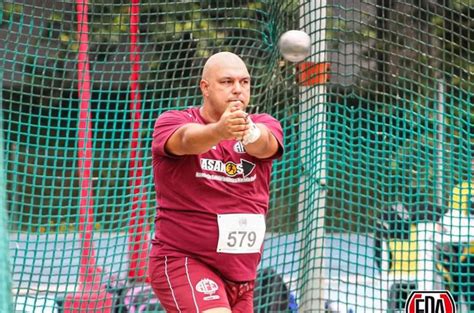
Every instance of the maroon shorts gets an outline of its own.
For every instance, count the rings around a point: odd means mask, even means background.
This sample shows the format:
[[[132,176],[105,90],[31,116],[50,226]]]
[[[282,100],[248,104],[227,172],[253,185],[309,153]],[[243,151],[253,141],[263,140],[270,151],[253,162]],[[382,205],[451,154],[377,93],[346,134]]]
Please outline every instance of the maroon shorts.
[[[241,313],[253,312],[253,299],[254,281],[248,282],[231,282],[224,279],[213,270],[206,265],[194,259],[187,257],[151,257],[149,264],[149,276],[151,281],[151,285],[161,304],[167,312],[200,312],[215,308],[227,308],[235,312],[243,312]]]

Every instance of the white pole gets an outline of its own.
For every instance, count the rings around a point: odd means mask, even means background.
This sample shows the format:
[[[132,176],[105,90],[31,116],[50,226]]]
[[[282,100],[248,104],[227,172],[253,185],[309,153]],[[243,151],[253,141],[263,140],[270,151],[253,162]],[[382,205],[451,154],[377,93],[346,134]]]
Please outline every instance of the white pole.
[[[298,223],[302,237],[302,250],[299,282],[301,293],[299,300],[300,312],[317,311],[324,312],[323,289],[323,266],[324,220],[326,201],[326,88],[324,83],[315,86],[301,87],[300,92],[301,103],[300,107],[301,159],[304,171],[300,181]],[[306,32],[311,38],[311,53],[308,61],[316,63],[326,62],[326,0],[300,0],[300,28]]]
[[[436,231],[435,223],[429,222],[422,223],[419,223],[417,227],[417,276],[418,290],[436,290],[435,274],[435,248],[434,235]]]
[[[435,273],[435,265],[434,261],[435,255],[435,242],[436,228],[434,223],[430,222],[423,223],[419,223],[417,227],[417,251],[424,257],[419,257],[417,261],[417,278],[419,290],[435,290],[436,285],[434,271]],[[444,119],[445,105],[444,92],[445,84],[443,79],[438,80],[437,93],[438,102],[437,111],[437,129],[436,170],[436,205],[442,209],[444,196],[443,191],[443,176],[444,170],[443,166],[445,131]]]

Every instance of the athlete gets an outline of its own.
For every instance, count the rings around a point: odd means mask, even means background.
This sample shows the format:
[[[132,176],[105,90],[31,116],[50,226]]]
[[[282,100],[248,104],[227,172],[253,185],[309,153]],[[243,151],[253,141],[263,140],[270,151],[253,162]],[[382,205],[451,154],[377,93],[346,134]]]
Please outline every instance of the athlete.
[[[283,152],[283,135],[280,123],[268,114],[248,114],[246,110],[250,101],[251,79],[245,63],[239,56],[229,52],[222,52],[213,55],[208,59],[203,69],[200,87],[203,97],[202,105],[179,111],[168,111],[159,116],[155,124],[152,147],[154,179],[158,207],[155,222],[155,234],[150,255],[149,272],[152,288],[167,312],[205,312],[210,313],[253,312],[253,292],[257,266],[260,262],[265,232],[265,221],[269,200],[269,186],[273,160],[280,157]]]

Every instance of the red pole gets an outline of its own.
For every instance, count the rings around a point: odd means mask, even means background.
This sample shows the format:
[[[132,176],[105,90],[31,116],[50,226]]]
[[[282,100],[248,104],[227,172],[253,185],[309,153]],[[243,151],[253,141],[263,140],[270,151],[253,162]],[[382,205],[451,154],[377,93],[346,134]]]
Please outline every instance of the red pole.
[[[97,267],[95,255],[92,240],[93,223],[94,221],[92,181],[91,177],[92,159],[91,136],[91,127],[90,102],[91,96],[90,75],[88,51],[89,50],[88,39],[88,5],[87,0],[77,0],[77,11],[79,43],[78,62],[78,87],[80,103],[80,112],[78,134],[78,147],[79,161],[78,159],[80,182],[80,222],[79,227],[82,244],[80,264],[80,281],[86,289],[98,289],[100,284],[100,275],[101,269]]]
[[[80,103],[80,111],[78,131],[78,144],[80,187],[80,218],[79,225],[81,244],[79,287],[74,293],[67,294],[64,300],[62,312],[67,313],[93,312],[100,313],[113,313],[113,297],[101,284],[101,268],[97,266],[92,239],[94,217],[93,188],[91,176],[92,166],[92,127],[90,111],[91,85],[88,51],[89,47],[88,30],[88,0],[76,0],[77,10],[78,34],[79,47],[78,56],[78,88]]]
[[[140,281],[145,281],[147,276],[146,274],[148,251],[148,228],[145,222],[146,210],[146,195],[142,183],[143,173],[139,141],[141,117],[141,96],[139,90],[140,58],[138,44],[139,40],[138,36],[139,30],[139,0],[131,0],[130,25],[130,60],[131,64],[130,87],[130,106],[132,125],[132,134],[130,162],[130,174],[131,180],[130,185],[133,197],[132,203],[131,222],[129,230],[129,255],[130,259],[129,280]]]

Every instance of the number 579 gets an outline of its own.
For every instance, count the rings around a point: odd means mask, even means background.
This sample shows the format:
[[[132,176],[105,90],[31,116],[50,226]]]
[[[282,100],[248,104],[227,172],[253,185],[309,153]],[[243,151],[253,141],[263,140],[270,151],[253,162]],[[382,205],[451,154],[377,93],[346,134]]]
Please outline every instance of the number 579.
[[[228,239],[227,243],[229,247],[243,247],[245,244],[249,247],[253,247],[256,241],[256,233],[253,231],[233,231],[228,233]]]

